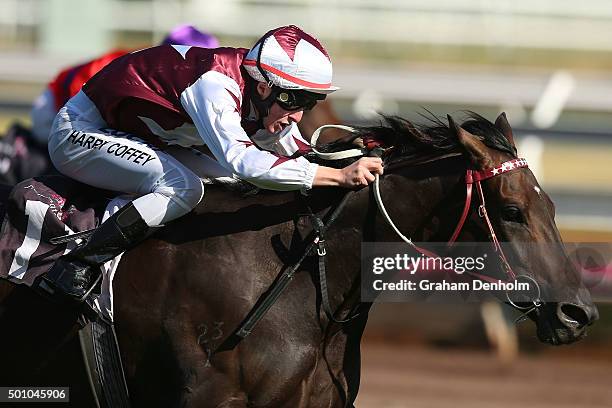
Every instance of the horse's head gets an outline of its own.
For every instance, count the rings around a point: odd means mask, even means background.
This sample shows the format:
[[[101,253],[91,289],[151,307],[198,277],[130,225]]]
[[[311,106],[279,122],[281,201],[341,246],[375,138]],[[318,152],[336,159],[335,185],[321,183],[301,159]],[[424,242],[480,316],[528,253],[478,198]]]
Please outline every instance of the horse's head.
[[[586,333],[586,327],[598,318],[598,313],[582,280],[581,275],[568,256],[554,221],[554,204],[540,186],[524,160],[518,159],[511,128],[504,113],[493,123],[472,112],[470,119],[457,126],[450,116],[448,125],[434,116],[428,124],[419,125],[398,117],[384,117],[386,124],[352,129],[356,135],[349,146],[381,152],[385,166],[385,174],[375,189],[378,206],[387,222],[377,223],[375,217],[368,217],[374,207],[368,204],[371,196],[366,192],[359,195],[355,205],[368,214],[352,214],[348,219],[363,217],[371,221],[365,224],[362,239],[374,241],[393,241],[401,238],[422,254],[427,254],[400,232],[405,231],[415,240],[438,242],[446,239],[468,241],[489,241],[496,248],[499,264],[507,274],[507,283],[515,281],[529,283],[529,293],[508,293],[507,302],[536,322],[539,340],[553,344],[566,344],[580,339]],[[323,146],[324,153],[347,148],[346,140]],[[383,207],[381,195],[403,198],[389,201],[389,215]],[[465,208],[458,224],[453,208],[460,205]],[[481,205],[477,208],[469,205],[479,201]],[[349,163],[341,161],[336,166],[341,167]],[[497,278],[481,276],[485,280]]]
[[[540,287],[543,303],[529,313],[529,317],[536,323],[538,336],[542,341],[554,344],[568,344],[581,338],[586,333],[586,327],[598,318],[598,311],[581,279],[580,273],[569,260],[554,220],[555,214],[554,204],[538,183],[533,174],[526,166],[486,179],[481,183],[493,229],[499,240],[504,242],[513,259],[512,268],[516,274],[534,278]],[[475,170],[496,169],[504,163],[516,158],[513,133],[504,113],[497,118],[494,126],[486,128],[479,119],[469,120],[458,127],[449,115],[449,127],[454,130],[467,158]],[[481,139],[486,131],[498,133],[497,138],[507,148],[493,148],[486,145]]]

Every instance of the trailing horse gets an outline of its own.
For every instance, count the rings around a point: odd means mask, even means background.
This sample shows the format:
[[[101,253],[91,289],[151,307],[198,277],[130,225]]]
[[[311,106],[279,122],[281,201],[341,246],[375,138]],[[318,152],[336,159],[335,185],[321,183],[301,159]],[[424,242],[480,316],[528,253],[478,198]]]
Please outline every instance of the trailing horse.
[[[0,136],[0,183],[8,184],[12,185],[22,180],[37,176],[43,174],[47,174],[55,171],[49,159],[46,145],[39,144],[33,136],[31,130],[16,122],[12,123],[4,135]]]
[[[360,341],[371,305],[360,301],[360,243],[398,241],[397,235],[379,213],[370,188],[348,193],[343,209],[326,233],[328,303],[335,320],[359,314],[347,323],[335,323],[325,311],[315,253],[305,258],[285,290],[246,339],[236,339],[237,328],[279,276],[297,262],[313,238],[313,214],[325,220],[348,192],[338,189],[320,189],[309,194],[265,192],[248,196],[214,187],[208,189],[204,202],[193,212],[172,223],[123,257],[114,282],[115,304],[114,319],[133,407],[352,407],[360,382]],[[503,113],[494,124],[474,114],[459,127],[438,122],[422,126],[397,118],[386,118],[387,125],[359,129],[364,141],[388,147],[383,156],[386,170],[379,183],[387,211],[399,229],[417,241],[447,241],[452,234],[465,202],[465,170],[493,169],[517,157],[511,130]],[[544,242],[563,248],[554,220],[554,206],[525,166],[481,182],[492,228],[501,242]],[[572,286],[578,289],[568,301],[539,303],[527,313],[536,323],[539,339],[552,344],[567,344],[582,338],[587,326],[597,318],[597,312],[575,269],[571,267],[563,250],[537,255],[516,250],[521,267],[514,272],[534,278],[542,287]],[[69,323],[52,330],[22,345],[23,336],[35,336],[35,320],[15,319],[21,313],[37,314],[22,301],[22,310],[9,310],[7,299],[16,297],[13,285],[0,281],[0,315],[2,362],[2,385],[9,378],[27,378],[29,367],[20,364],[24,355],[44,355],[52,345],[59,346],[69,332]],[[458,240],[489,241],[490,231],[476,214],[477,205],[472,205]],[[36,347],[45,345],[45,352],[36,351]],[[328,151],[346,146],[328,146]]]

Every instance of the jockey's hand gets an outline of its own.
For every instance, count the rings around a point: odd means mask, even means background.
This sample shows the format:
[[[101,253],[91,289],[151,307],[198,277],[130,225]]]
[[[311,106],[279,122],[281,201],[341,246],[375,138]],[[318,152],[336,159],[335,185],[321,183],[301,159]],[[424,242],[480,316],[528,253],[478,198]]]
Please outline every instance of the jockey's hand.
[[[340,170],[343,176],[343,179],[339,185],[346,188],[355,189],[366,186],[375,180],[375,174],[383,174],[382,160],[377,157],[364,157],[346,167]]]
[[[366,186],[371,182],[375,180],[375,174],[383,174],[382,159],[375,157],[364,157],[342,169],[331,168],[320,165],[313,181],[313,187],[326,186],[337,186],[352,189],[357,189]]]

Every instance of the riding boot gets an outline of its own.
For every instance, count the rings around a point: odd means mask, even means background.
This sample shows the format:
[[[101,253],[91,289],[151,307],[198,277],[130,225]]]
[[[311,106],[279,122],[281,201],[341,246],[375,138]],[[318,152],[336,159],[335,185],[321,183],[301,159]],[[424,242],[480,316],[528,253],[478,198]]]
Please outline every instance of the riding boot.
[[[60,257],[44,278],[45,282],[54,289],[59,291],[77,300],[81,300],[101,274],[101,265],[134,246],[143,240],[151,229],[131,202],[114,214],[97,228],[85,244],[78,247],[66,255]]]

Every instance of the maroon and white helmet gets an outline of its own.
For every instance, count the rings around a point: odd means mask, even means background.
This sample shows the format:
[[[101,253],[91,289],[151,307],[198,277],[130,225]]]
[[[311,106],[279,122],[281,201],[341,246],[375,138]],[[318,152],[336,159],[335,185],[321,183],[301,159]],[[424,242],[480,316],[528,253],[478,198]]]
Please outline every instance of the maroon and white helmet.
[[[328,94],[340,88],[332,86],[332,65],[329,55],[319,41],[299,28],[293,25],[289,25],[271,30],[260,39],[256,43],[250,50],[244,60],[243,65],[251,77],[260,82],[266,82],[284,89],[304,90],[321,94]]]

